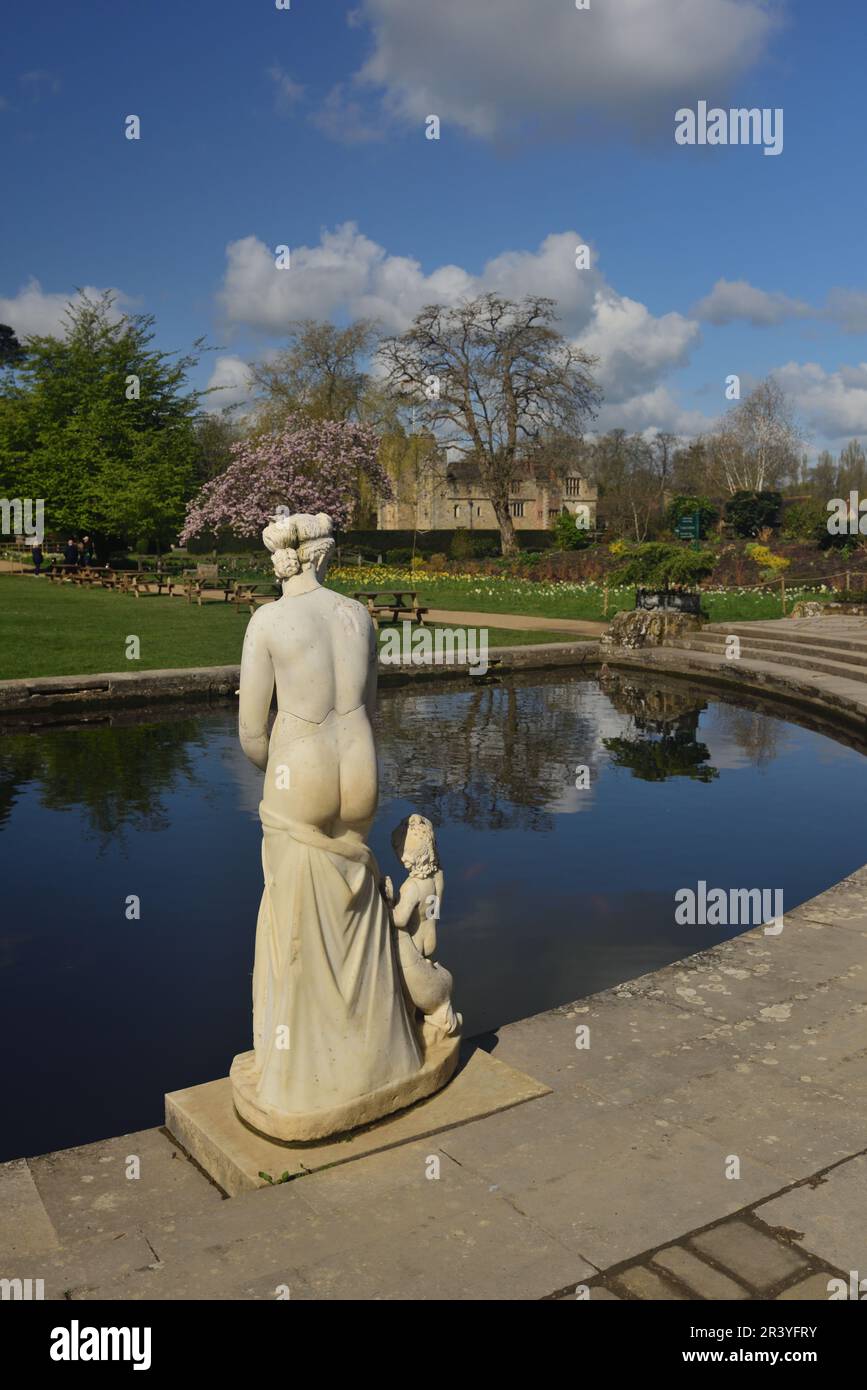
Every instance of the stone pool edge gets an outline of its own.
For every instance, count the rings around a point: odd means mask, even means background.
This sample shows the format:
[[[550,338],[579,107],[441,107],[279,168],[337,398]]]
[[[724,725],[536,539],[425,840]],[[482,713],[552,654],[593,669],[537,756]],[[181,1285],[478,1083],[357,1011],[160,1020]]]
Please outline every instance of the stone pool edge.
[[[638,650],[603,647],[599,642],[583,641],[572,643],[557,642],[495,649],[493,666],[485,677],[476,677],[462,664],[420,667],[380,665],[379,687],[392,688],[419,682],[485,680],[519,672],[602,667],[651,671],[675,677],[680,676],[729,691],[763,694],[803,709],[818,711],[864,731],[867,714],[867,683],[863,700],[829,688],[830,682],[796,666],[776,672],[754,670],[746,660],[735,665],[720,658],[718,663],[694,659],[689,651],[669,647]],[[10,722],[51,715],[166,703],[203,702],[232,698],[237,692],[241,672],[238,665],[28,678],[0,681],[0,719],[10,718]]]

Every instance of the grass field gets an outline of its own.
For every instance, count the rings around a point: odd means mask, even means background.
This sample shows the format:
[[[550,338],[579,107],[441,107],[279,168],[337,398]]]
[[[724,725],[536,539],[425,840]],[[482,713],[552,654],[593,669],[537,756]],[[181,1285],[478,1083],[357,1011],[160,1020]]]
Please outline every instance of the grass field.
[[[103,590],[84,590],[28,577],[1,575],[0,580],[0,679],[234,664],[238,663],[249,614],[223,602],[210,602],[198,607],[178,598],[147,596],[139,599]],[[564,634],[489,629],[489,647],[569,640]],[[127,637],[136,635],[140,643],[140,660],[127,660]]]
[[[603,587],[597,583],[550,582],[472,575],[462,576],[413,573],[409,570],[372,567],[334,569],[328,580],[345,592],[378,588],[386,589],[401,585],[417,589],[422,602],[432,608],[520,614],[588,620],[605,620]],[[781,617],[780,592],[777,588],[760,592],[745,589],[705,590],[701,600],[712,621],[740,621]],[[609,587],[607,618],[621,609],[632,609],[635,601],[634,587]],[[800,595],[800,591],[787,591],[787,612]],[[810,598],[831,597],[820,592],[810,591]]]

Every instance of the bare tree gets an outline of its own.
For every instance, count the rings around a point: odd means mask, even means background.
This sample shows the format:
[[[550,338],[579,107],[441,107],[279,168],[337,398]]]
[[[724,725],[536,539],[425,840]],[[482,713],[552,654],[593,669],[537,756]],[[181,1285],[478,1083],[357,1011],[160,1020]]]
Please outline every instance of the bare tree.
[[[509,500],[525,464],[556,432],[579,434],[583,420],[594,413],[600,395],[590,370],[597,360],[570,345],[553,326],[557,321],[553,299],[528,295],[519,304],[492,293],[454,307],[431,305],[421,310],[408,332],[384,341],[379,349],[392,391],[415,396],[426,422],[441,442],[475,461],[500,529],[503,554],[513,553],[517,548]]]
[[[360,419],[369,378],[363,364],[373,351],[377,338],[377,326],[370,320],[359,320],[343,328],[328,323],[307,319],[290,324],[288,345],[269,358],[252,365],[253,378],[259,389],[260,418],[271,427],[282,414],[297,412],[316,418],[339,420]]]
[[[725,416],[709,441],[721,484],[732,494],[741,491],[761,491],[778,485],[799,466],[801,433],[794,419],[788,399],[772,376],[758,385],[745,399]]]

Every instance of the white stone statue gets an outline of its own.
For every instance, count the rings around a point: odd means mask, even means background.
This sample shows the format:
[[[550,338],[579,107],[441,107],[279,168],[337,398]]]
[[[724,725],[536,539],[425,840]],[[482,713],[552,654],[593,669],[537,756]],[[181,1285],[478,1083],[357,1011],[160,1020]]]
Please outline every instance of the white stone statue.
[[[255,611],[246,631],[241,668],[239,734],[243,751],[265,774],[262,802],[264,890],[257,923],[253,985],[253,1051],[236,1056],[231,1069],[233,1099],[241,1119],[264,1134],[283,1141],[307,1141],[350,1129],[413,1103],[444,1085],[457,1065],[457,1034],[421,1027],[405,994],[396,943],[375,860],[366,842],[378,799],[376,752],[371,724],[376,695],[377,643],[371,619],[363,605],[321,586],[334,544],[327,515],[278,516],[262,535],[282,585],[282,598]],[[267,723],[276,682],[278,712],[269,736]]]
[[[420,1011],[428,1036],[440,1033],[450,1036],[458,1034],[463,1020],[451,1005],[452,977],[444,968],[431,959],[436,949],[436,923],[440,915],[444,886],[444,876],[438,860],[433,824],[418,813],[404,819],[392,835],[392,843],[396,853],[409,874],[396,901],[390,878],[386,877],[383,887],[398,937],[398,950],[406,990],[414,1007]]]

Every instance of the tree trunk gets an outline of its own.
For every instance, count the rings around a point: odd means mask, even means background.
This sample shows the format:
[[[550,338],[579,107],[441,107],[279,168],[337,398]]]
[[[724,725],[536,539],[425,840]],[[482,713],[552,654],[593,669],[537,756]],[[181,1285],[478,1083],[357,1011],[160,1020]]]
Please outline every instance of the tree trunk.
[[[519,548],[508,502],[497,499],[492,499],[492,503],[499,528],[501,537],[501,547],[503,556],[516,554]]]

